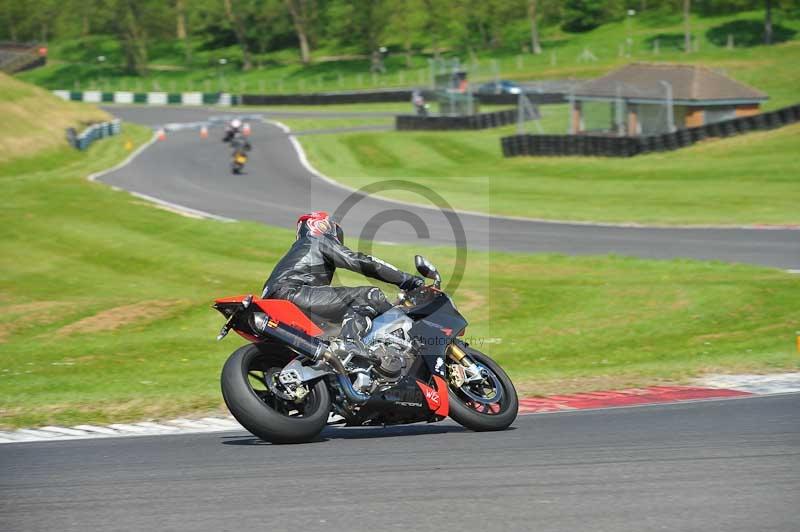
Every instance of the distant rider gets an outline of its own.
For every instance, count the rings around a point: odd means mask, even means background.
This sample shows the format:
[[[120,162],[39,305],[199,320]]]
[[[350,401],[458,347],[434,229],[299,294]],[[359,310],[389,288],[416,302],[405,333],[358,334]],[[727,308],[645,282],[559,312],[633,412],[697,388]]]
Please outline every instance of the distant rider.
[[[243,136],[243,125],[241,119],[234,119],[226,126],[222,142],[230,142],[240,136]]]
[[[262,298],[288,299],[302,309],[331,321],[342,321],[341,337],[345,342],[344,349],[349,352],[364,349],[360,341],[370,328],[372,319],[393,307],[379,288],[370,286],[350,287],[329,287],[337,267],[360,273],[368,277],[396,285],[403,290],[411,290],[424,284],[424,278],[403,272],[379,259],[347,248],[343,243],[344,238],[342,228],[330,218],[327,212],[315,211],[298,217],[295,242],[285,256],[278,262],[264,286]]]
[[[235,157],[238,152],[243,152],[250,151],[252,147],[245,135],[245,127],[240,119],[233,119],[226,128],[222,142],[229,142],[233,150],[233,156]]]

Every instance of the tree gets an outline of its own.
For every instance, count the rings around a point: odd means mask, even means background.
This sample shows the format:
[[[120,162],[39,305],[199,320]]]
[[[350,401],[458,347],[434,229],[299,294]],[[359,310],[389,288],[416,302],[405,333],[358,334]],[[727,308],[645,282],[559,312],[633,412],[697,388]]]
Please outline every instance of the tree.
[[[772,4],[771,0],[765,0],[765,11],[764,34],[764,43],[767,45],[771,45],[773,41],[772,9]]]
[[[309,4],[311,0],[285,0],[286,7],[291,17],[300,48],[301,60],[303,64],[309,64],[311,60],[311,53],[309,37],[311,22],[311,10]]]
[[[683,8],[684,30],[684,43],[685,53],[690,53],[692,48],[692,39],[690,22],[691,0],[683,0]]]
[[[245,29],[241,14],[234,0],[223,0],[226,17],[231,25],[242,53],[242,70],[250,70],[252,66],[251,56],[245,33]]]
[[[184,49],[185,59],[187,63],[191,62],[192,55],[191,44],[188,39],[186,5],[186,0],[176,0],[175,4],[176,24],[176,36],[181,42]]]
[[[607,21],[610,13],[609,4],[614,4],[601,0],[565,0],[563,3],[564,11],[562,27],[565,31],[581,32],[588,31],[597,27]]]
[[[537,8],[538,0],[529,0],[528,9],[528,13],[530,21],[531,33],[531,52],[534,54],[541,54],[542,51],[539,39],[537,20]]]
[[[147,72],[147,54],[146,31],[143,24],[144,10],[143,2],[135,0],[117,0],[116,7],[118,12],[117,25],[118,34],[123,48],[125,59],[125,70],[129,73],[144,76]]]

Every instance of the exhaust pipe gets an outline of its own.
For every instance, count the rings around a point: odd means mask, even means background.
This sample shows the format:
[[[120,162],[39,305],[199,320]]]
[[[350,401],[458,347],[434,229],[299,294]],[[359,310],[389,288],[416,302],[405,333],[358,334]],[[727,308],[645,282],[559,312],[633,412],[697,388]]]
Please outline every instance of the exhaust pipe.
[[[326,361],[336,372],[338,381],[349,401],[356,404],[362,404],[369,400],[370,395],[358,391],[354,389],[341,360],[334,354],[327,350],[322,354],[322,360]]]
[[[266,336],[280,341],[287,344],[300,353],[316,361],[320,360],[321,356],[328,348],[328,343],[316,337],[311,336],[303,332],[272,320],[264,312],[254,312],[252,315],[252,325],[254,330]]]
[[[308,335],[301,331],[271,320],[265,313],[257,312],[252,315],[254,330],[287,344],[300,353],[315,361],[324,360],[333,368],[337,375],[337,379],[348,400],[356,404],[362,404],[369,400],[370,396],[354,389],[341,360],[329,350],[329,344],[321,339]]]

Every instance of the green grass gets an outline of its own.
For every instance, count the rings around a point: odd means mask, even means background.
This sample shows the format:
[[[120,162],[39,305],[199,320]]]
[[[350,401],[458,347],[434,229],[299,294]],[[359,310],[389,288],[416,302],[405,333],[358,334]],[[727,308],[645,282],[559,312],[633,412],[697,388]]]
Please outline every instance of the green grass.
[[[796,68],[800,55],[800,42],[796,39],[771,47],[757,46],[729,49],[712,33],[735,21],[763,21],[763,12],[756,11],[718,17],[692,17],[692,30],[699,39],[699,51],[685,55],[680,48],[683,32],[681,17],[656,14],[635,17],[630,21],[612,22],[587,33],[571,34],[554,27],[542,28],[544,54],[536,56],[509,50],[480,51],[469,61],[471,79],[476,83],[493,78],[497,70],[502,78],[517,80],[579,78],[593,77],[631,61],[663,61],[700,62],[725,70],[734,77],[768,92],[772,98],[766,106],[773,108],[797,102],[796,90],[800,83],[800,70]],[[85,39],[51,43],[49,66],[21,74],[24,79],[52,89],[153,90],[181,91],[192,90],[269,93],[283,93],[398,86],[423,85],[428,83],[427,56],[414,56],[411,69],[406,68],[404,56],[392,55],[387,61],[387,75],[370,76],[368,60],[318,61],[309,66],[300,65],[295,49],[278,50],[255,57],[260,67],[248,72],[238,71],[239,51],[236,47],[212,50],[197,50],[191,64],[185,64],[179,43],[170,41],[153,43],[150,53],[153,69],[148,77],[141,78],[125,75],[121,70],[122,54],[117,41],[101,36]],[[778,17],[775,22],[797,32],[800,28],[800,21]],[[634,43],[628,52],[620,56],[620,46],[629,36]],[[598,59],[590,62],[579,59],[586,48]],[[343,52],[339,50],[320,50],[316,58]],[[230,61],[226,67],[219,67],[217,60],[224,57]],[[659,54],[654,53],[654,38],[659,40]],[[102,55],[108,60],[101,64],[95,58]]]
[[[800,224],[800,170],[796,164],[800,147],[800,124],[776,130],[726,139],[710,140],[679,151],[641,156],[629,159],[575,157],[503,158],[500,149],[500,137],[516,132],[515,126],[479,132],[372,132],[299,137],[312,164],[323,173],[356,188],[380,179],[401,178],[433,188],[457,208],[544,219],[619,222],[674,225],[691,224]],[[557,109],[545,108],[544,126],[545,132],[557,132],[562,122]],[[386,196],[411,201],[419,200],[409,193],[389,192]]]
[[[103,140],[84,153],[63,149],[0,165],[0,185],[8,202],[0,214],[0,373],[0,425],[10,427],[166,418],[222,408],[217,378],[226,355],[243,342],[234,336],[219,344],[213,340],[222,319],[208,307],[214,297],[257,291],[273,265],[294,238],[292,232],[245,222],[228,224],[179,216],[159,209],[121,191],[83,179],[89,173],[112,165],[126,156],[125,141],[143,142],[151,132],[144,128],[126,124],[124,137]],[[776,371],[800,368],[794,348],[794,332],[800,324],[800,283],[796,277],[771,269],[692,261],[648,261],[617,257],[580,257],[469,252],[464,281],[453,295],[471,323],[468,333],[476,345],[496,357],[527,393],[596,389],[679,381],[707,371]],[[374,253],[409,270],[416,247],[375,246]],[[454,249],[432,248],[424,251],[448,277],[454,262]],[[340,280],[347,285],[361,282],[357,276],[345,273]]]
[[[112,118],[108,114],[92,106],[73,102],[65,102],[46,91],[0,73],[0,117],[3,117],[3,126],[0,130],[0,163],[17,158],[66,145],[65,128],[73,127],[80,131],[90,123],[103,121]]]

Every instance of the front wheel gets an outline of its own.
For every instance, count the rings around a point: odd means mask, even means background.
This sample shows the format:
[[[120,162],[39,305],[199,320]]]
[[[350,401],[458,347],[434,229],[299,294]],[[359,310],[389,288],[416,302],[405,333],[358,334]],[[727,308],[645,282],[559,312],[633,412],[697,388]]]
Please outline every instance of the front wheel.
[[[456,388],[451,379],[448,387],[449,397],[449,416],[464,427],[476,431],[495,431],[507,429],[516,418],[519,406],[517,394],[512,382],[503,369],[488,356],[474,349],[462,345],[458,346],[480,370],[481,380],[465,382]],[[448,364],[459,364],[450,358]]]
[[[279,396],[280,390],[275,384],[276,377],[286,362],[279,358],[262,351],[258,346],[251,344],[237,349],[229,358],[222,369],[221,386],[224,400],[231,413],[242,426],[259,438],[275,443],[297,443],[310,441],[317,437],[326,425],[331,406],[331,399],[326,384],[321,380],[317,381],[300,404]]]

